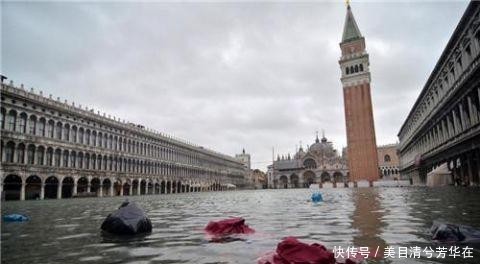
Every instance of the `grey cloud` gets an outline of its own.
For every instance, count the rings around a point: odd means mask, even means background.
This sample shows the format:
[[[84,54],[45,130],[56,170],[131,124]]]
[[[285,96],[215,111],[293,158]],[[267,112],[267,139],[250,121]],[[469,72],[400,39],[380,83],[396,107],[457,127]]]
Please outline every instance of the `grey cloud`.
[[[346,145],[342,90],[338,62],[340,51],[338,45],[342,33],[345,11],[343,3],[323,2],[313,3],[19,3],[2,2],[2,73],[15,80],[67,99],[161,131],[167,132],[231,155],[244,148],[253,155],[253,166],[264,169],[271,159],[271,152],[293,153],[300,140],[304,146],[313,142],[315,131],[325,129],[328,137],[339,148]],[[374,111],[378,144],[384,144],[396,141],[396,135],[468,3],[463,2],[399,2],[393,3],[363,2],[353,3],[353,11],[367,44],[371,62]]]

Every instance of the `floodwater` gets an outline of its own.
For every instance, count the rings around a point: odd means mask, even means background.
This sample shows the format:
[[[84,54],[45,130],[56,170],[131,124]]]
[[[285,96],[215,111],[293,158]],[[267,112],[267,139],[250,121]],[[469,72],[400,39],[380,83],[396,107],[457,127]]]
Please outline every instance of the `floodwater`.
[[[325,202],[315,205],[309,201],[312,190],[304,189],[240,191],[140,196],[129,197],[145,209],[152,221],[153,231],[147,236],[124,239],[102,237],[100,226],[105,217],[117,208],[125,198],[119,197],[32,201],[10,201],[2,203],[2,215],[10,213],[22,213],[31,217],[31,221],[19,223],[1,223],[1,263],[256,263],[256,259],[267,251],[274,250],[283,237],[296,236],[303,241],[323,243],[327,248],[340,247],[368,247],[371,252],[379,248],[378,256],[382,254],[384,247],[435,247],[439,245],[430,241],[430,228],[433,220],[441,218],[451,222],[470,225],[480,228],[480,191],[476,188],[450,187],[431,189],[419,187],[395,188],[321,189]],[[207,243],[202,228],[211,220],[218,220],[230,216],[240,216],[245,218],[248,225],[258,231],[246,240],[226,243]],[[453,258],[447,255],[445,259],[440,258],[398,259],[369,260],[369,263],[480,263],[480,250],[473,249],[473,259]]]

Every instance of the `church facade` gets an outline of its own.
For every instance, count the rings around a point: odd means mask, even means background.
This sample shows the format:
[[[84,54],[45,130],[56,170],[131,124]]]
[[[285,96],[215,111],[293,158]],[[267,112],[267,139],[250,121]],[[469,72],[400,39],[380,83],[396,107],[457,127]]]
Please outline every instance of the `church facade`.
[[[320,140],[317,135],[314,143],[305,149],[301,146],[293,156],[287,155],[278,156],[276,161],[269,167],[269,174],[270,178],[269,185],[270,188],[297,188],[308,187],[312,184],[317,183],[331,183],[336,185],[336,187],[342,187],[347,183],[349,174],[348,171],[347,159],[345,153],[339,154],[330,141],[324,136]]]

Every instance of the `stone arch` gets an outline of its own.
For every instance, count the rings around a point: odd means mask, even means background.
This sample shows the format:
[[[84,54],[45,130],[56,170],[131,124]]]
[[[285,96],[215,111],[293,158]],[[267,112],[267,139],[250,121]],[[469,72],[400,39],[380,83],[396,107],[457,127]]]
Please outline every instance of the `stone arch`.
[[[126,196],[131,196],[132,194],[130,192],[132,184],[131,180],[129,179],[128,179],[124,182],[123,187],[123,195]]]
[[[322,172],[321,176],[321,180],[322,184],[324,182],[329,182],[331,181],[331,177],[329,173],[325,171],[323,172]]]
[[[102,182],[102,189],[103,187],[102,192],[103,194],[107,194],[110,195],[110,188],[112,185],[112,181],[108,178],[104,178]]]
[[[343,175],[341,172],[337,171],[336,170],[333,174],[333,178],[335,182],[339,183],[344,182]]]
[[[3,193],[5,200],[20,200],[21,196],[21,190],[23,182],[21,177],[17,175],[11,174],[4,178],[3,183]]]
[[[96,193],[97,195],[98,197],[99,195],[100,190],[101,186],[101,183],[100,178],[96,177],[95,177],[91,179],[90,184],[90,192]]]
[[[294,174],[290,175],[290,183],[292,188],[299,188],[300,186],[299,179],[298,174],[297,176],[294,172]]]
[[[44,198],[47,199],[56,199],[58,196],[58,191],[59,181],[57,177],[53,176],[49,176],[45,181],[44,192]]]
[[[145,195],[146,194],[146,190],[147,182],[145,179],[141,179],[140,184],[140,193],[141,195]]]
[[[114,182],[114,196],[121,196],[123,191],[123,186],[122,182],[118,179],[117,178]]]
[[[305,168],[309,169],[313,169],[317,168],[317,165],[315,160],[311,158],[308,158],[304,160],[303,164]]]
[[[314,184],[316,176],[314,172],[310,170],[304,172],[303,177],[304,187],[309,188],[311,184]]]
[[[139,188],[138,190],[139,186],[139,181],[138,179],[134,179],[132,182],[132,186],[133,192],[132,196],[133,194],[138,195],[140,194],[138,192]]]
[[[282,177],[281,175],[279,179],[280,181],[280,187],[286,189],[288,188],[288,177],[284,175],[282,175]]]
[[[147,180],[147,193],[145,194],[154,194],[155,190],[154,189],[153,182],[151,180]]]
[[[391,160],[391,159],[390,155],[386,154],[384,157],[384,162],[390,162]]]
[[[31,175],[26,179],[25,184],[25,199],[30,200],[40,199],[41,195],[42,181],[40,177],[36,175]]]
[[[74,192],[74,181],[73,177],[68,176],[62,179],[62,198],[70,198],[73,196]]]
[[[161,194],[165,194],[166,188],[166,181],[164,180],[162,180],[160,184],[160,192]]]
[[[172,184],[171,181],[167,181],[166,183],[166,187],[167,193],[168,194],[172,193],[172,189],[171,188]]]
[[[77,193],[83,193],[88,192],[88,188],[89,182],[88,178],[84,176],[83,176],[79,178],[77,182]]]

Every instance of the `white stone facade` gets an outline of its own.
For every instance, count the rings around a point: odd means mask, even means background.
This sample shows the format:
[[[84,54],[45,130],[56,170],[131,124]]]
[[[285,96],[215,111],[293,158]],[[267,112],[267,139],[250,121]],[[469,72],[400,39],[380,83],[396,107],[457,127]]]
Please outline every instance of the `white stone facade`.
[[[239,187],[244,186],[247,171],[237,159],[155,132],[144,127],[95,113],[91,110],[78,107],[33,92],[2,83],[1,92],[1,166],[0,173],[3,195],[6,199],[60,198],[74,196],[81,193],[94,193],[98,196],[167,193],[225,189],[226,184],[233,184]]]

